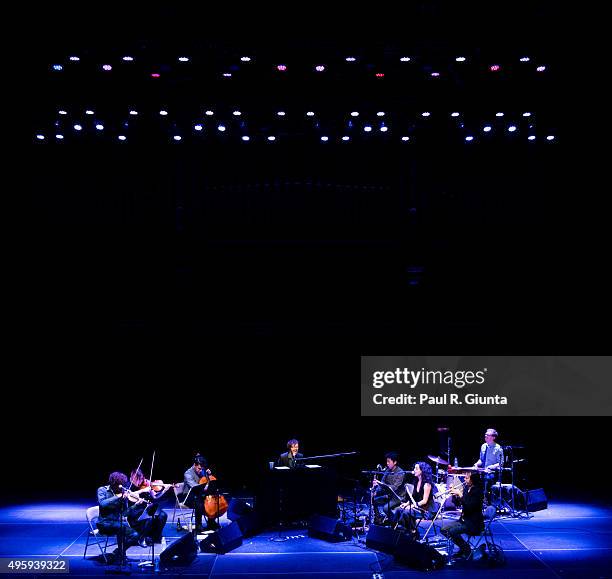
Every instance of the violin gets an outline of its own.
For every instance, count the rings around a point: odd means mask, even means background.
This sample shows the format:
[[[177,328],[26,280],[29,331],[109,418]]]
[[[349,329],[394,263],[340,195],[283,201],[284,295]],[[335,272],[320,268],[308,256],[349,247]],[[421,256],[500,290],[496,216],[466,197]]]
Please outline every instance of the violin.
[[[216,495],[210,494],[205,496],[204,502],[205,512],[208,518],[218,518],[227,512],[228,504],[224,496],[217,493]],[[209,471],[207,471],[207,476],[200,477],[199,484],[207,484],[212,481],[217,481],[216,477]]]

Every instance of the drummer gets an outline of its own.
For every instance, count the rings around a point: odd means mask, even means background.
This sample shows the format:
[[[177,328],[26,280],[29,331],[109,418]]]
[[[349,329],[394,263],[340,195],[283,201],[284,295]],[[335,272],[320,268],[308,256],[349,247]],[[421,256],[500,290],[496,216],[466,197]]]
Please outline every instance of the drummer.
[[[504,466],[504,456],[503,449],[496,441],[499,432],[492,428],[488,428],[484,435],[485,442],[481,445],[479,458],[473,466],[477,468],[484,468],[485,472],[483,473],[484,481],[484,490],[485,500],[489,503],[489,499],[490,487],[494,484],[495,480],[496,471]]]

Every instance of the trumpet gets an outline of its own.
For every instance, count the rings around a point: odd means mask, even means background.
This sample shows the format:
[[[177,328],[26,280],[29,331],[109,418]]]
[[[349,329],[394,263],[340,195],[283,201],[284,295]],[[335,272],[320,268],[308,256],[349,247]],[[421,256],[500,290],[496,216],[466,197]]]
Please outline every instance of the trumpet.
[[[462,492],[465,488],[465,482],[459,482],[447,488],[446,490],[436,494],[434,497],[436,499],[448,494],[451,494],[453,490],[457,490],[461,489]]]

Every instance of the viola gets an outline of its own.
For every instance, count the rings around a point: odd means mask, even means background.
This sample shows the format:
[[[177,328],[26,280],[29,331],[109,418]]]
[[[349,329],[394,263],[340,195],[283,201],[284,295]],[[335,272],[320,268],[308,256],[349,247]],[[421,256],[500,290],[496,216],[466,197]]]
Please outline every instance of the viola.
[[[208,518],[216,518],[221,516],[227,512],[228,504],[224,496],[217,493],[216,495],[211,494],[205,496],[204,503],[205,512]],[[204,476],[199,480],[199,484],[208,484],[209,482],[217,480],[215,476],[209,473],[208,476]]]

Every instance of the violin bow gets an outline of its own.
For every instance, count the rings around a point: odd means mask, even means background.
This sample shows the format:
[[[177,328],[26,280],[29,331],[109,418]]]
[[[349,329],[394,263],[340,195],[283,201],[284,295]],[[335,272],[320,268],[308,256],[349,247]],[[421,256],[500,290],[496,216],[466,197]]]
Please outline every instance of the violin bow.
[[[153,478],[152,480],[153,469],[155,457],[155,449],[153,452],[151,467],[149,482],[151,485]]]
[[[131,492],[131,488],[134,483],[133,482],[133,477],[131,474],[130,479],[130,485],[129,489]],[[139,470],[142,464],[143,460],[143,458],[141,458],[136,470],[136,472]]]

